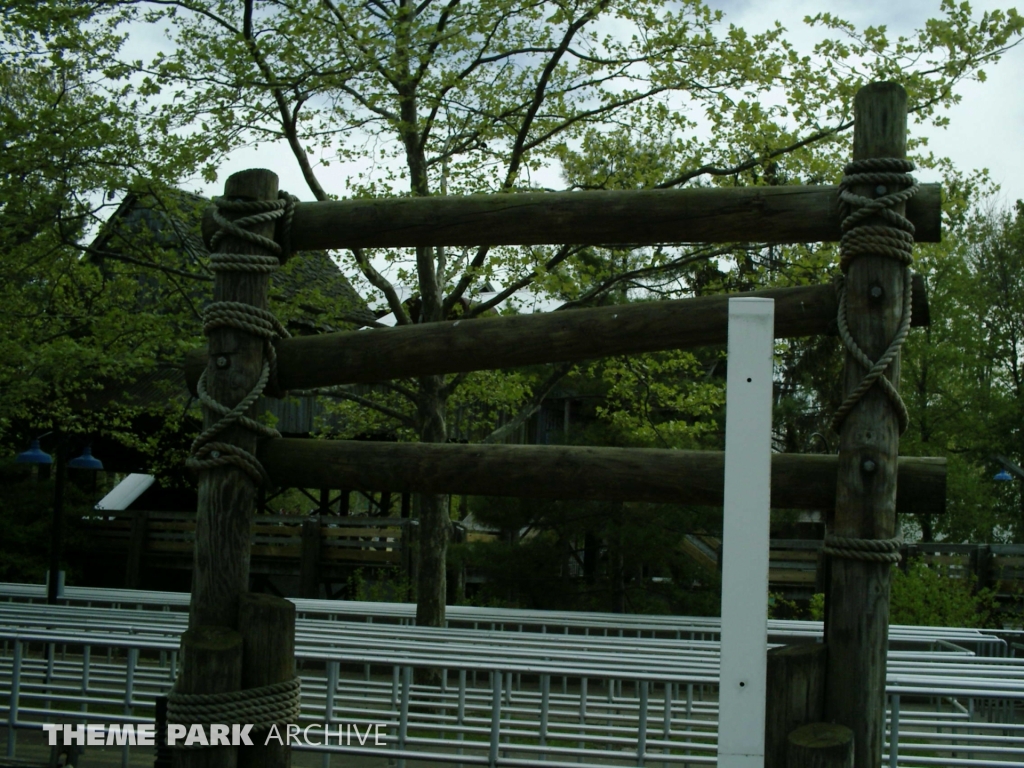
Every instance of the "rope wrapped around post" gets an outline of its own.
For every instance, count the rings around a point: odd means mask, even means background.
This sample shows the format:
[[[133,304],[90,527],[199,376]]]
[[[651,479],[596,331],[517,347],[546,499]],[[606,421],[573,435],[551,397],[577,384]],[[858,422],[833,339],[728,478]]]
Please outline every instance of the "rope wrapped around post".
[[[268,730],[276,723],[296,723],[301,716],[301,680],[297,677],[289,681],[227,693],[197,694],[183,694],[173,690],[168,694],[167,713],[167,722],[186,725],[201,724],[208,733],[210,724],[251,724],[255,732]],[[179,748],[202,748],[210,745],[199,744],[186,745],[178,743],[173,746]]]
[[[893,208],[915,196],[919,188],[910,172],[915,168],[912,162],[897,158],[869,158],[851,162],[844,169],[844,176],[839,188],[842,220],[840,275],[837,281],[839,334],[848,351],[867,372],[860,385],[847,396],[834,415],[830,427],[838,434],[844,420],[867,391],[877,382],[896,410],[902,434],[908,426],[909,416],[906,406],[895,387],[883,375],[897,355],[909,332],[911,319],[912,291],[910,268],[912,261],[915,228],[912,222]],[[879,361],[871,361],[853,338],[848,327],[845,276],[851,263],[860,255],[884,256],[904,264],[904,281],[903,311],[898,331]],[[851,186],[875,183],[880,195],[874,199],[852,193]],[[863,222],[875,216],[881,218],[884,224],[867,225]],[[890,192],[891,188],[900,186],[905,188]]]
[[[903,543],[902,536],[890,539],[864,539],[839,536],[830,534],[825,537],[823,550],[825,554],[841,558],[894,564],[899,562],[901,558],[900,549]]]
[[[850,354],[866,372],[861,382],[846,398],[834,414],[830,427],[838,434],[846,418],[869,389],[878,384],[896,412],[901,435],[909,425],[909,412],[899,393],[884,374],[898,354],[910,331],[912,300],[911,266],[915,227],[909,219],[894,209],[896,205],[907,203],[920,189],[910,171],[914,170],[913,162],[898,158],[868,158],[851,162],[844,169],[844,176],[839,189],[842,220],[840,274],[837,279],[839,335]],[[883,256],[903,264],[903,297],[902,314],[896,334],[878,361],[871,361],[852,336],[847,321],[847,299],[845,277],[851,263],[861,255]],[[899,563],[902,538],[882,539],[862,539],[829,534],[825,539],[824,553],[834,557],[888,563]],[[871,198],[854,193],[852,186],[874,184],[877,197]],[[882,223],[865,223],[872,218],[881,219]]]
[[[223,301],[211,303],[203,313],[204,331],[207,335],[215,328],[228,326],[264,339],[264,362],[260,377],[251,391],[233,409],[214,400],[207,391],[205,370],[197,384],[199,401],[222,418],[203,431],[193,443],[185,466],[197,471],[222,466],[234,466],[244,471],[257,486],[270,483],[267,472],[255,456],[241,447],[215,439],[229,426],[238,425],[262,437],[281,437],[278,431],[247,416],[246,412],[266,389],[268,394],[283,396],[277,384],[277,360],[273,339],[288,338],[290,334],[271,312],[240,302]],[[269,251],[274,255],[211,253],[210,268],[216,272],[272,273],[289,257],[290,229],[297,198],[282,190],[276,200],[246,201],[215,198],[214,220],[219,228],[210,241],[214,250],[225,237],[242,239]],[[284,245],[275,240],[253,232],[247,228],[273,221],[278,222],[277,235]],[[220,211],[243,214],[240,218],[229,220]]]

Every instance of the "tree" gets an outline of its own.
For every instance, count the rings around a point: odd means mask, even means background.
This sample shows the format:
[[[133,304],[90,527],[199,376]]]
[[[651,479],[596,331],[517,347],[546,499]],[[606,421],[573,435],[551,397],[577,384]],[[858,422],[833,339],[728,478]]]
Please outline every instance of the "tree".
[[[78,59],[68,59],[11,22],[6,13],[2,19],[0,87],[0,300],[4,308],[0,352],[0,436],[9,437],[11,430],[69,429],[119,431],[131,414],[131,408],[83,409],[83,403],[99,389],[153,370],[163,355],[176,359],[184,347],[176,347],[171,326],[139,311],[141,284],[116,263],[102,269],[92,260],[89,246],[103,217],[116,208],[107,198],[108,190],[128,189],[139,175],[155,169],[145,163],[150,151],[141,144],[139,123],[123,103],[94,87],[91,74]],[[137,235],[132,250],[122,248],[118,256],[168,272],[163,291],[148,297],[161,303],[166,316],[184,311],[181,301],[166,300],[168,295],[183,295],[182,286],[193,276],[183,273],[170,276],[165,250]],[[150,189],[161,189],[160,176],[149,181]]]
[[[1014,211],[1003,211],[987,206],[983,196],[977,203],[951,216],[952,235],[944,245],[929,248],[920,264],[930,278],[931,327],[909,343],[906,370],[912,419],[909,441],[910,450],[948,456],[950,464],[949,512],[938,521],[922,520],[925,539],[939,533],[954,540],[995,541],[1003,540],[1024,541],[1024,503],[1019,482],[997,484],[991,478],[999,467],[994,457],[1005,456],[1018,463],[1024,459],[1024,444],[1019,426],[1024,415],[1024,381],[1021,374],[1024,357],[1024,308],[1020,270],[1024,268],[1024,211],[1019,201]]]
[[[596,0],[449,2],[301,0],[255,4],[252,0],[106,0],[86,6],[67,0],[46,4],[17,0],[5,11],[11,23],[52,35],[48,44],[73,56],[96,45],[66,31],[70,25],[95,31],[106,47],[96,58],[124,92],[156,106],[155,120],[169,140],[159,153],[212,179],[225,153],[243,144],[286,144],[316,200],[330,198],[319,171],[331,163],[363,161],[348,182],[348,195],[507,193],[538,186],[535,178],[560,169],[573,189],[763,183],[769,167],[781,168],[791,181],[834,180],[846,155],[853,93],[868,80],[895,79],[907,86],[916,120],[942,120],[937,110],[958,100],[954,88],[966,78],[975,78],[1021,35],[1021,18],[1014,12],[991,12],[974,21],[968,7],[943,0],[942,18],[930,21],[914,38],[889,40],[883,27],[861,30],[827,13],[807,20],[831,36],[810,55],[801,55],[786,41],[780,24],[756,35],[724,24],[722,14],[695,0],[669,5],[656,0]],[[455,252],[435,247],[373,254],[358,249],[342,257],[367,289],[375,289],[400,323],[414,322],[397,289],[403,283],[419,294],[418,323],[445,319],[483,279],[499,277],[507,288],[465,313],[476,318],[521,289],[562,290],[590,303],[622,284],[660,285],[667,294],[690,289],[684,281],[665,289],[696,257],[727,256],[732,250],[644,249],[588,263],[591,253],[568,243],[546,248],[488,248]],[[418,624],[443,624],[445,552],[450,529],[444,497],[423,497]],[[418,440],[443,442],[449,435],[447,403],[472,377],[430,376],[393,390],[406,400]],[[144,62],[119,60],[117,31],[128,22],[170,29],[170,49]],[[702,139],[696,113],[710,125]]]

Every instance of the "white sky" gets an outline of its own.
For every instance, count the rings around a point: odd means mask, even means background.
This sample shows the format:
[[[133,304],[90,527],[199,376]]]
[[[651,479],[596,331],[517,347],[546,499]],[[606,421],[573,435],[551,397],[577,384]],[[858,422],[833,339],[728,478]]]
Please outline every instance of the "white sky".
[[[945,130],[929,128],[925,131],[932,151],[938,156],[949,156],[960,171],[986,168],[1001,187],[999,202],[1005,206],[1024,196],[1024,153],[1019,146],[1024,133],[1024,89],[1020,85],[1024,71],[1024,44],[1012,50],[997,65],[984,68],[989,79],[984,83],[964,83],[959,88],[963,101],[946,113],[951,123]],[[939,15],[940,0],[868,0],[829,2],[802,0],[710,0],[710,5],[726,12],[725,21],[741,27],[752,33],[767,29],[778,19],[787,30],[786,38],[802,52],[809,52],[821,33],[803,24],[803,17],[826,10],[852,22],[859,28],[870,25],[887,25],[890,35],[909,34],[923,26],[926,20]],[[235,171],[253,167],[266,167],[276,171],[281,178],[281,186],[306,200],[312,199],[291,155],[283,144],[237,151],[222,168],[219,181],[202,192],[218,195],[223,179]],[[351,165],[317,169],[327,191],[344,195],[344,178],[353,172]],[[976,17],[986,10],[1007,9],[1013,5],[995,0],[970,3]],[[919,174],[921,181],[938,181],[926,174]],[[558,178],[542,180],[558,187]]]

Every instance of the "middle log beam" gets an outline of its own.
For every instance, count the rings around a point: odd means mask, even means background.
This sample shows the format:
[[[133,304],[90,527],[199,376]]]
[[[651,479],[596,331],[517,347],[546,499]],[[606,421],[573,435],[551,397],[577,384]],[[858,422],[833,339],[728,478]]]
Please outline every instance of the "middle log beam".
[[[600,447],[399,443],[283,438],[262,442],[258,455],[276,485],[292,487],[341,487],[367,491],[441,493],[538,498],[625,501],[721,506],[723,498],[724,452]],[[839,462],[835,455],[776,454],[772,455],[771,502],[772,508],[829,510],[834,506]],[[896,506],[899,512],[941,514],[945,507],[946,459],[939,458],[900,457]]]
[[[537,314],[443,322],[382,329],[342,332],[280,340],[276,345],[278,357],[278,382],[283,389],[305,389],[347,384],[372,383],[397,378],[592,359],[606,356],[725,344],[727,340],[728,302],[736,293],[670,301],[649,302]],[[763,290],[740,294],[744,297],[759,297],[775,299],[775,338],[792,338],[834,332],[837,309],[836,292],[832,284]],[[928,326],[927,298],[923,279],[915,275],[912,320],[913,326]],[[195,350],[186,357],[186,379],[191,393],[207,363],[206,350]]]

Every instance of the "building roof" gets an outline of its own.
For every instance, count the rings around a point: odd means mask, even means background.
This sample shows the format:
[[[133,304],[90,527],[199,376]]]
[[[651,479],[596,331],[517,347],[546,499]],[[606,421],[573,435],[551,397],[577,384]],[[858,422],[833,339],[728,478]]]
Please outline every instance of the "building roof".
[[[128,193],[89,248],[93,259],[101,265],[106,258],[117,258],[139,245],[155,245],[176,255],[171,263],[163,265],[205,278],[194,283],[191,291],[203,306],[212,300],[212,274],[208,269],[209,253],[200,234],[203,211],[212,204],[208,199],[178,190],[142,189]],[[301,335],[374,324],[376,317],[325,251],[309,251],[295,254],[272,276],[269,298],[271,310],[282,314],[290,331]]]
[[[155,477],[150,474],[131,473],[94,505],[96,510],[120,511],[125,510],[155,483]]]
[[[179,281],[199,312],[212,301],[213,274],[208,270],[209,254],[200,232],[203,211],[212,204],[208,199],[173,189],[140,188],[127,194],[89,247],[90,258],[102,268],[108,260],[140,263],[137,278],[144,285],[148,283],[157,289],[159,271],[145,266],[152,258],[161,258],[160,266],[196,277]],[[296,253],[270,278],[269,307],[293,335],[308,335],[373,325],[377,318],[324,250]],[[165,408],[177,395],[186,396],[184,374],[181,368],[164,366],[142,374],[132,382],[110,381],[106,386],[83,397],[82,409],[98,409],[115,401],[129,406]],[[297,415],[288,410],[288,432],[307,432],[315,414],[322,410],[307,403]],[[175,320],[188,323],[181,333],[201,337],[199,318]],[[269,410],[280,410],[275,403]]]

